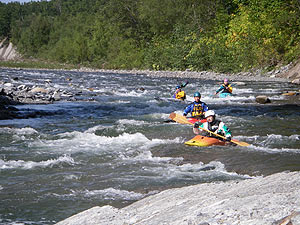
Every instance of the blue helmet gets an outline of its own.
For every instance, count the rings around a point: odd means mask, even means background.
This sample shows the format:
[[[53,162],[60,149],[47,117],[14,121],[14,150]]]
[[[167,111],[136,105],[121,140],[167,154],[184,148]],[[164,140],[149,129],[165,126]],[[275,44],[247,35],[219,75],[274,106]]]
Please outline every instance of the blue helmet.
[[[195,92],[194,95],[194,97],[200,97],[201,99],[201,95],[200,92]]]
[[[176,85],[176,89],[178,89],[182,87],[178,85],[177,87]]]

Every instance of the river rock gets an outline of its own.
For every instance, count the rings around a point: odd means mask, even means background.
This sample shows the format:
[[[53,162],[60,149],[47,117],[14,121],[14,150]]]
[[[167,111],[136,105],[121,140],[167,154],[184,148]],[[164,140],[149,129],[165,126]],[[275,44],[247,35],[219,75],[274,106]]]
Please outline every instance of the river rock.
[[[0,104],[0,120],[4,120],[18,118],[18,109],[12,106],[7,106]]]
[[[244,82],[232,82],[232,84],[239,86],[246,86],[246,83]]]
[[[47,93],[49,92],[45,89],[40,87],[36,87],[34,88],[29,92],[35,93],[39,92],[43,93]]]
[[[0,95],[0,105],[15,105],[19,103],[13,100],[13,99],[9,97],[4,95]]]
[[[56,224],[59,225],[96,225],[100,224],[119,225],[129,224],[142,225],[147,225],[151,224],[194,225],[206,224],[210,225],[227,224],[254,224],[258,225],[273,224],[300,224],[300,172],[284,172],[264,177],[260,177],[239,181],[233,181],[214,183],[208,183],[166,190],[138,201],[126,207],[120,209],[110,206],[96,206],[64,220]]]
[[[61,96],[60,95],[58,92],[59,91],[55,91],[51,97],[51,101],[52,100],[58,101],[61,100]]]
[[[300,82],[300,79],[298,78],[296,79],[295,79],[291,82],[294,84],[298,84],[299,86]]]
[[[266,96],[262,95],[260,96],[256,96],[256,102],[262,104],[271,103],[271,100]]]

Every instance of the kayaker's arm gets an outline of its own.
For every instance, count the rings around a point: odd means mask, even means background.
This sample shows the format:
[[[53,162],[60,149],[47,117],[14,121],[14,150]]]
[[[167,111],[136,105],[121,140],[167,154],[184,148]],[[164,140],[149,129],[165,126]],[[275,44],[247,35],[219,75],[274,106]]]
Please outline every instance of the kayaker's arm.
[[[204,131],[201,129],[199,129],[199,127],[204,128],[203,122],[200,126],[199,122],[197,122],[195,123],[194,124],[193,130],[194,134],[198,134],[197,135],[201,133],[202,132]]]
[[[219,132],[222,133],[223,133],[226,138],[226,141],[231,141],[232,135],[232,134],[229,128],[222,122],[221,122],[219,126],[218,134]]]
[[[197,121],[194,125],[193,130],[194,134],[198,134],[197,135],[200,133],[199,124]]]
[[[204,113],[209,110],[208,105],[207,107],[206,103],[202,102],[203,112]]]
[[[192,112],[193,108],[193,104],[191,104],[187,106],[184,111],[183,116],[187,116],[188,114],[188,113]]]
[[[224,89],[224,86],[223,85],[214,93],[217,94]]]

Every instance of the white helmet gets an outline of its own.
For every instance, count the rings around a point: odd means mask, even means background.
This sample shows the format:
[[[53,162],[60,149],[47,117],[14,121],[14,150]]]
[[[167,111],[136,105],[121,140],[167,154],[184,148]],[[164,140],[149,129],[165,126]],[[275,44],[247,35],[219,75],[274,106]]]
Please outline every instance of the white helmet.
[[[215,116],[215,112],[213,110],[209,110],[205,112],[205,118],[209,117],[210,116],[216,117]]]

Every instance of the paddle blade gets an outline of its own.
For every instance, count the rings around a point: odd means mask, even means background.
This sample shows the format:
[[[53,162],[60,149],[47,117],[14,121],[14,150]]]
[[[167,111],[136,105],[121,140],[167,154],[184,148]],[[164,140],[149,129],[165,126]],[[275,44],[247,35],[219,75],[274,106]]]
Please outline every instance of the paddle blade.
[[[173,112],[172,112],[169,117],[171,119],[179,123],[184,124],[194,124],[190,122],[189,122],[186,117],[183,116],[175,113]]]
[[[248,143],[236,140],[231,140],[231,142],[240,146],[246,147],[251,145]]]
[[[176,113],[172,112],[173,113],[170,113],[169,117],[170,119],[175,121],[174,118],[176,117]]]
[[[185,87],[189,82],[190,81],[188,81],[184,82],[181,86],[181,87]]]

